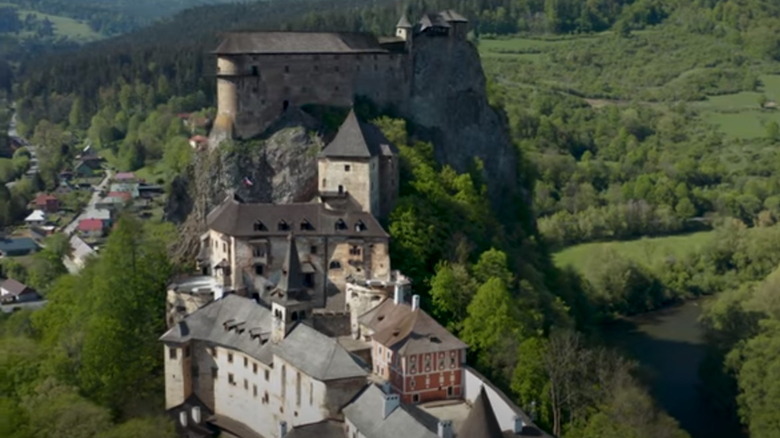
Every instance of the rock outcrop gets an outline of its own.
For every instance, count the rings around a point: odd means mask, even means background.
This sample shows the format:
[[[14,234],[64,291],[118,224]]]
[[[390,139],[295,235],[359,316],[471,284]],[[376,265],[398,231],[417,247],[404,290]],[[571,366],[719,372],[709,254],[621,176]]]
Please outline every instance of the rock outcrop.
[[[198,236],[206,230],[205,216],[231,192],[250,202],[284,203],[309,201],[316,194],[317,180],[317,156],[323,147],[322,139],[313,132],[317,128],[316,121],[292,108],[290,113],[274,124],[266,138],[240,143],[224,142],[218,147],[199,151],[187,177],[175,180],[166,210],[167,219],[176,222],[183,222],[182,237],[174,250],[176,260],[192,260],[198,248]]]
[[[436,37],[415,38],[411,97],[408,108],[409,116],[416,128],[415,136],[433,143],[437,161],[451,166],[462,173],[471,168],[475,158],[481,158],[492,199],[498,202],[506,190],[514,188],[517,178],[517,151],[511,142],[506,118],[488,104],[485,78],[478,53],[474,45],[464,40]]]

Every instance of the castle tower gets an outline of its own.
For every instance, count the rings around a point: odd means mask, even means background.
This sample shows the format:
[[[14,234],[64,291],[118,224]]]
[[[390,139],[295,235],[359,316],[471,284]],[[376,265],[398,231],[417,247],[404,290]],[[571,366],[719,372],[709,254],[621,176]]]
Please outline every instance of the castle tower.
[[[280,342],[295,323],[306,318],[311,309],[310,297],[304,284],[301,264],[295,240],[291,233],[288,237],[288,246],[280,280],[271,294],[271,306],[273,315],[271,341]]]
[[[321,153],[318,160],[319,192],[323,195],[332,195],[348,197],[359,208],[378,217],[387,217],[397,196],[398,182],[397,150],[377,127],[359,121],[355,113],[351,110],[334,139]]]
[[[401,38],[409,44],[412,39],[412,26],[410,22],[407,17],[406,13],[403,13],[396,25],[396,37]]]
[[[238,110],[237,82],[240,75],[239,69],[235,61],[228,56],[217,54],[217,114],[211,136],[211,141],[215,144],[224,139],[230,139],[233,135],[233,130]]]

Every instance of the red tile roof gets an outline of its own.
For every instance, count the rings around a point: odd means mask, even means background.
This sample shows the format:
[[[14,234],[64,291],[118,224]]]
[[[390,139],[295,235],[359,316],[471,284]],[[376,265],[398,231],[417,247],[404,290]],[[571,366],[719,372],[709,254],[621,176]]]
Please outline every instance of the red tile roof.
[[[125,180],[136,179],[136,175],[132,172],[119,172],[114,176],[114,180]]]
[[[45,205],[47,202],[52,201],[56,201],[57,197],[51,194],[39,193],[36,197],[34,203],[37,205]]]
[[[94,231],[102,231],[104,227],[103,221],[99,219],[84,219],[79,222],[78,226],[78,230],[87,232]]]
[[[130,192],[126,192],[114,191],[113,192],[109,192],[106,196],[107,198],[111,197],[120,198],[124,200],[124,201],[128,201],[132,199],[132,195]]]

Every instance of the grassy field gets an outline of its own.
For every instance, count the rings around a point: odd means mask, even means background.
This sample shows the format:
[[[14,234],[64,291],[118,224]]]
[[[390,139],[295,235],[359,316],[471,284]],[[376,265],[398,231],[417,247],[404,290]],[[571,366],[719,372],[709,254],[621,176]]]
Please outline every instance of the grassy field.
[[[52,23],[54,27],[54,34],[59,37],[64,37],[77,42],[84,42],[95,41],[104,37],[100,34],[95,32],[85,23],[68,17],[45,14],[37,11],[22,9],[17,9],[18,14],[22,19],[29,14],[34,15],[37,19],[42,20],[48,18]],[[30,32],[23,32],[18,35],[21,39],[32,35]],[[0,6],[9,6],[16,7],[16,5],[0,2]]]
[[[704,231],[690,234],[655,238],[644,238],[632,241],[587,243],[570,247],[555,253],[553,257],[555,264],[560,267],[571,266],[581,272],[586,272],[595,254],[608,250],[613,251],[620,256],[629,258],[642,265],[652,266],[670,256],[675,256],[679,257],[696,251],[711,239],[714,235],[712,231]]]

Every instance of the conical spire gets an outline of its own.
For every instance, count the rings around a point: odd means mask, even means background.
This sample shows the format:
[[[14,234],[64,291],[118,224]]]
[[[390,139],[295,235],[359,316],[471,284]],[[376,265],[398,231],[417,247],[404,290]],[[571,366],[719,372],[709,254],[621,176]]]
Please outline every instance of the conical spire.
[[[305,289],[303,281],[302,269],[294,236],[290,233],[288,236],[288,247],[283,266],[281,279],[277,285],[276,289],[288,293],[303,290]]]
[[[405,12],[401,15],[401,16],[396,26],[398,28],[411,28],[412,26]]]
[[[471,437],[494,438],[502,438],[503,434],[486,393],[483,385],[480,392],[474,403],[466,419],[459,430],[458,436]]]

